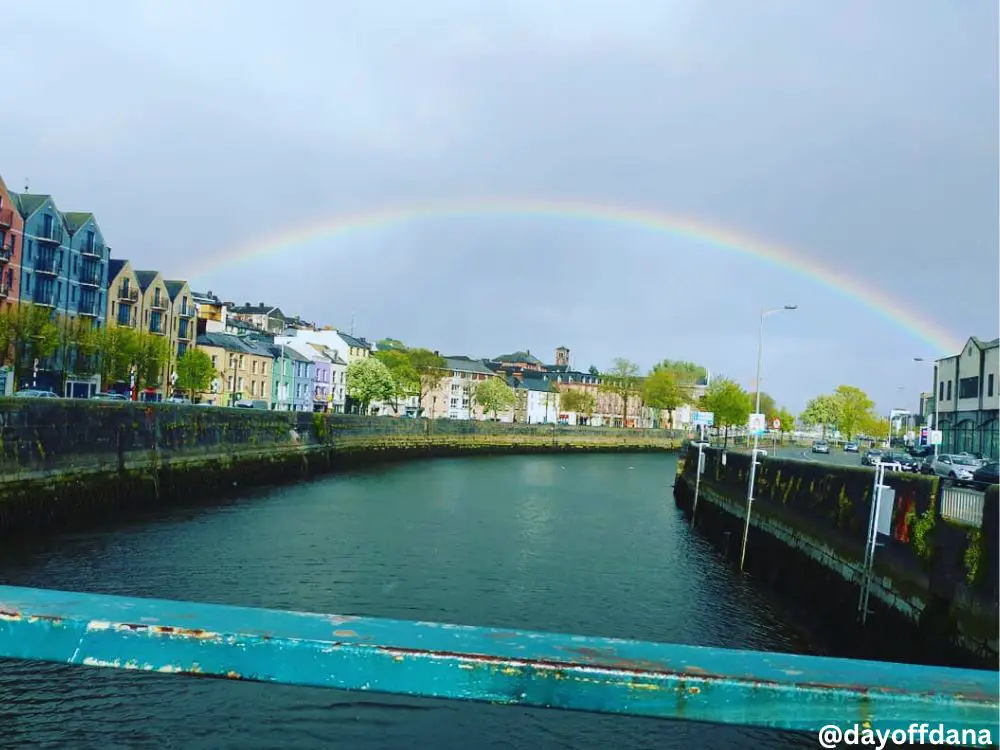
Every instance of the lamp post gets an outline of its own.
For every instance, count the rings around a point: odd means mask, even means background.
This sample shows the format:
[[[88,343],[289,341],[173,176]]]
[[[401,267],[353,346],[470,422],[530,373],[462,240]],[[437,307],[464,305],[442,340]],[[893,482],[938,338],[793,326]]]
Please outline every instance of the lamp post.
[[[934,371],[933,386],[931,395],[934,403],[934,414],[932,428],[933,431],[939,431],[939,394],[938,371],[938,363],[934,361]],[[929,361],[933,361],[923,357],[914,357],[914,361],[920,363],[925,363]],[[938,442],[933,444],[935,460],[937,458],[939,450]]]
[[[745,555],[752,507],[759,447],[759,430],[754,429],[754,437],[747,491],[747,501],[745,525],[741,551],[740,566],[741,573],[744,568]],[[768,316],[779,312],[796,310],[798,305],[786,305],[779,308],[763,309],[760,314],[759,325],[758,352],[755,386],[756,393],[754,414],[758,414],[760,410],[764,319]]]

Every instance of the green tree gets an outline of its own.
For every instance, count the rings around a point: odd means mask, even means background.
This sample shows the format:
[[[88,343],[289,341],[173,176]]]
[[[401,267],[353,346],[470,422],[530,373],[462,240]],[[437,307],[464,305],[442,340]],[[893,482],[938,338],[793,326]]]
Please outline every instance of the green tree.
[[[0,313],[0,363],[10,366],[13,371],[15,385],[19,385],[32,372],[35,359],[43,362],[57,352],[60,341],[60,330],[50,308],[26,302],[6,306]]]
[[[665,359],[652,368],[652,372],[665,371],[672,373],[676,381],[680,385],[694,385],[706,379],[708,374],[705,368],[692,362],[686,361]]]
[[[88,376],[100,371],[99,355],[102,338],[101,330],[91,318],[83,316],[71,317],[67,316],[58,322],[60,330],[60,350],[62,354],[62,361],[65,365],[63,377],[70,372],[82,376]]]
[[[622,427],[626,426],[628,413],[629,399],[640,394],[641,382],[638,365],[624,358],[616,358],[611,370],[601,374],[599,389],[604,392],[617,395],[622,400]]]
[[[869,411],[860,418],[856,427],[856,433],[877,440],[886,440],[889,436],[889,420],[878,415],[873,411]]]
[[[861,422],[874,408],[874,403],[863,390],[854,386],[839,385],[833,395],[838,404],[836,424],[841,433],[849,439],[853,438]]]
[[[599,370],[598,369],[595,365],[591,365],[588,369],[588,373],[593,376],[599,376],[600,374]]]
[[[834,395],[824,394],[812,399],[808,402],[805,409],[800,415],[800,421],[805,424],[822,427],[822,434],[825,439],[828,426],[838,423],[840,416],[840,402]]]
[[[138,389],[158,388],[163,384],[164,372],[170,360],[170,343],[165,336],[138,330],[134,335],[134,344],[132,348],[132,363],[136,368],[136,385]]]
[[[654,369],[642,382],[641,391],[642,402],[648,407],[657,410],[667,410],[671,412],[683,403],[687,401],[690,391],[679,384],[674,373],[665,369],[658,370]]]
[[[406,350],[394,348],[378,350],[374,356],[386,366],[392,376],[395,386],[393,402],[398,410],[398,400],[413,395],[418,395],[420,391],[420,378],[419,374],[413,365],[409,354]]]
[[[751,397],[744,389],[735,382],[727,378],[720,377],[713,380],[702,399],[702,408],[713,413],[715,426],[725,428],[724,444],[728,444],[728,433],[731,426],[741,426],[747,424],[751,408]]]
[[[99,371],[104,389],[115,382],[128,382],[130,375],[130,371],[138,345],[137,332],[131,328],[110,323],[99,332]]]
[[[444,378],[451,374],[446,369],[446,360],[435,352],[426,349],[418,348],[407,350],[407,352],[411,365],[418,375],[419,381],[419,388],[416,393],[418,400],[418,406],[422,413],[424,398],[439,385]]]
[[[176,387],[182,391],[188,393],[193,402],[197,394],[207,392],[217,374],[210,355],[201,350],[191,347],[186,350],[177,361],[176,369],[177,375]]]
[[[396,385],[388,368],[379,359],[371,357],[353,361],[348,365],[346,377],[346,387],[348,395],[360,404],[362,414],[366,413],[371,402],[389,402],[393,399],[396,392]]]
[[[593,413],[596,407],[596,398],[593,393],[582,389],[567,389],[560,394],[560,407],[563,411],[572,412],[585,415],[589,418]]]
[[[505,411],[513,407],[517,401],[516,393],[508,384],[498,377],[492,377],[480,382],[474,389],[473,397],[474,401],[483,408],[485,412],[491,412],[496,419],[498,411]]]
[[[761,392],[760,397],[760,413],[764,413],[767,423],[770,425],[775,418],[779,418],[777,404],[771,395],[765,392]],[[754,401],[753,407],[756,407],[756,394],[750,394]]]
[[[378,351],[389,350],[406,350],[406,346],[401,341],[390,338],[384,338],[378,340],[376,343],[376,347]]]
[[[782,407],[777,410],[776,418],[780,419],[780,431],[783,433],[787,433],[793,431],[795,424],[795,417],[789,410],[784,407]]]

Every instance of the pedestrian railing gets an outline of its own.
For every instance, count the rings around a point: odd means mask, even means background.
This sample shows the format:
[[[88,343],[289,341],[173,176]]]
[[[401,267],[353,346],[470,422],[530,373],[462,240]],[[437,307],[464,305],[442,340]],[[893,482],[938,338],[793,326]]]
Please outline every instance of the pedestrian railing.
[[[970,489],[942,484],[940,495],[940,514],[942,518],[963,525],[979,527],[982,523],[984,504],[984,493]]]
[[[139,671],[311,686],[402,695],[813,731],[832,725],[843,727],[905,728],[917,723],[996,731],[999,706],[997,672],[722,649],[478,627],[260,609],[0,586],[0,657]]]

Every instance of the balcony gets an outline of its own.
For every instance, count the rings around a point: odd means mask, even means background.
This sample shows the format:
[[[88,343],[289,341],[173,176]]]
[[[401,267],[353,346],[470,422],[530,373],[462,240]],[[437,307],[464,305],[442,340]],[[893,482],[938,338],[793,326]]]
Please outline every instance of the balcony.
[[[80,250],[82,256],[97,259],[103,259],[105,247],[102,243],[85,243],[83,247]]]
[[[98,267],[91,267],[86,265],[81,269],[80,278],[80,284],[86,286],[99,287],[101,286],[102,278],[101,269]]]
[[[0,242],[0,263],[6,263],[10,261],[13,256],[14,250],[14,235],[9,235],[4,237],[2,242]]]
[[[5,299],[9,296],[10,290],[10,285],[5,279],[0,282],[0,299]]]
[[[118,294],[118,299],[121,304],[133,304],[137,302],[139,297],[138,289],[131,288],[133,289],[120,288]]]
[[[53,275],[57,275],[59,272],[59,265],[54,254],[45,256],[45,255],[37,257],[34,264],[34,270],[38,273]]]
[[[161,320],[154,320],[150,322],[149,331],[150,333],[160,335],[166,335],[165,329]]]
[[[162,297],[155,297],[150,304],[151,310],[166,311],[167,307],[167,300]]]
[[[36,306],[39,306],[55,308],[57,301],[54,290],[48,289],[34,294],[31,300]]]
[[[7,229],[11,228],[13,221],[13,208],[0,208],[0,227]]]
[[[98,317],[98,307],[96,299],[90,299],[84,298],[79,301],[77,310],[80,315],[92,317]]]
[[[56,245],[62,244],[63,238],[63,229],[59,226],[52,226],[45,228],[43,227],[36,236],[36,239],[41,243],[46,243]]]
[[[179,309],[177,314],[181,317],[191,318],[195,317],[196,313],[195,307],[192,305],[182,305]]]
[[[133,327],[134,328],[136,324],[136,315],[133,309],[126,307],[119,307],[118,313],[116,321],[119,326]]]
[[[192,338],[192,326],[182,326],[178,329],[178,339],[186,341],[190,341]]]

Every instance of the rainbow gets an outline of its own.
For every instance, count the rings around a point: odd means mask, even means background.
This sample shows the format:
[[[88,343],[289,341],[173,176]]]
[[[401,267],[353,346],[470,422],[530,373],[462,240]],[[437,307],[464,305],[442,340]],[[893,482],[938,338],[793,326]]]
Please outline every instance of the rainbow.
[[[415,204],[331,217],[212,256],[188,273],[189,278],[198,279],[219,269],[269,256],[282,249],[302,247],[322,240],[339,239],[353,232],[387,228],[396,225],[445,218],[502,216],[516,218],[544,218],[623,226],[667,235],[756,259],[761,262],[799,275],[837,292],[843,297],[861,304],[944,355],[961,350],[964,340],[865,282],[795,252],[689,218],[674,217],[658,212],[583,201],[508,199],[459,200]]]

